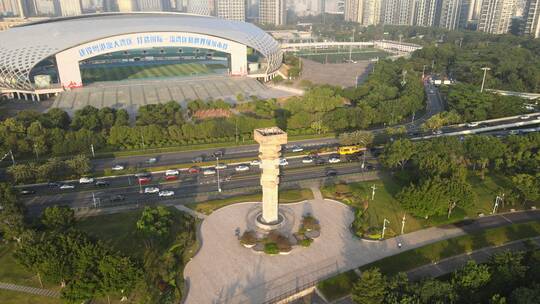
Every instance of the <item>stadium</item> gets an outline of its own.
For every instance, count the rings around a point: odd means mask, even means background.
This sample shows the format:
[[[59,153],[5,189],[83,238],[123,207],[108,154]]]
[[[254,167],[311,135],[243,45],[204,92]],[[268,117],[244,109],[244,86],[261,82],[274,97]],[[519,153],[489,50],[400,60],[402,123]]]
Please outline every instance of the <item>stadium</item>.
[[[175,13],[116,13],[76,16],[78,17],[52,19],[18,26],[0,33],[0,92],[4,94],[21,94],[39,99],[42,94],[56,93],[75,88],[81,88],[96,82],[166,79],[209,75],[242,76],[267,81],[273,77],[281,65],[282,55],[279,43],[261,29],[249,23],[233,21],[204,16]]]

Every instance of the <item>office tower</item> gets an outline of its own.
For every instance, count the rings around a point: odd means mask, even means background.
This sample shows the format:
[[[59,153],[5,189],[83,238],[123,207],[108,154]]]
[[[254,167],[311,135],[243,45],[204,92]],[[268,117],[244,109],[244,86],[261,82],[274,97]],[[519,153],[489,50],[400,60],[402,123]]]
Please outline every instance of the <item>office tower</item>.
[[[430,27],[435,25],[435,23],[439,6],[440,0],[418,0],[416,4],[415,10],[414,25]]]
[[[503,34],[508,32],[510,28],[511,22],[515,8],[516,0],[483,0],[480,13],[477,30],[494,34]]]
[[[285,0],[259,0],[259,23],[264,24],[269,24],[278,26],[279,25],[283,25],[286,23],[286,19]]]
[[[60,15],[63,16],[74,16],[81,15],[82,13],[81,4],[79,0],[58,0],[58,2],[60,9]]]
[[[345,8],[345,0],[324,0],[324,12],[330,14],[344,14]],[[290,0],[293,1],[295,0]]]
[[[441,0],[441,10],[439,22],[439,27],[445,28],[449,30],[453,30],[457,29],[459,24],[462,5],[462,0]]]
[[[138,10],[136,5],[135,0],[117,0],[117,10],[120,12],[129,12],[136,11]]]
[[[364,10],[363,6],[365,1],[363,0],[346,0],[345,2],[345,6],[344,17],[345,21],[360,23],[364,22],[363,21],[363,14]]]
[[[241,21],[245,21],[246,16],[245,15],[246,9],[244,0],[216,0],[216,16],[223,19]]]
[[[540,0],[528,0],[526,3],[523,15],[524,22],[523,23],[521,33],[524,35],[529,35],[535,38],[540,38]]]
[[[189,13],[203,15],[210,16],[214,14],[214,1],[212,0],[188,0],[187,8],[187,12]]]
[[[295,0],[293,1],[287,1],[288,9],[292,10],[296,15],[301,17],[308,16],[313,16],[321,14],[323,7],[323,0]]]

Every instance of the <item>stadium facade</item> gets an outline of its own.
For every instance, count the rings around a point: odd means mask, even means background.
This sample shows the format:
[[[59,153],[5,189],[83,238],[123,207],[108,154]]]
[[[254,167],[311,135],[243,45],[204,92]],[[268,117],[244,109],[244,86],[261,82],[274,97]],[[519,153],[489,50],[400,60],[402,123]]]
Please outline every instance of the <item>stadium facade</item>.
[[[232,75],[254,77],[269,80],[281,66],[282,54],[279,43],[261,29],[249,23],[225,20],[212,17],[174,13],[117,13],[108,14],[85,15],[71,18],[61,18],[21,25],[0,33],[0,91],[5,92],[22,92],[35,93],[39,89],[47,89],[36,85],[39,69],[35,70],[37,65],[46,61],[48,65],[54,65],[58,75],[57,83],[51,85],[64,90],[83,86],[79,64],[92,58],[116,52],[127,52],[132,50],[154,48],[185,48],[209,50],[229,54],[228,73]],[[256,63],[248,62],[249,53],[256,52],[259,56]]]

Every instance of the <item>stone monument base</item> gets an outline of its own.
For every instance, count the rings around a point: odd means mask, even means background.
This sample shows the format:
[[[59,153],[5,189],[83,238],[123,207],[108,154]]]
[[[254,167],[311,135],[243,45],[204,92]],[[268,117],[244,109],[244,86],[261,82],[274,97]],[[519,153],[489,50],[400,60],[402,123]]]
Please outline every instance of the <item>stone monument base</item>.
[[[262,209],[260,203],[250,209],[246,217],[246,225],[247,230],[251,230],[256,231],[258,235],[265,235],[273,231],[275,231],[287,236],[292,234],[296,219],[294,213],[290,208],[284,206],[280,206],[279,209],[278,221],[271,223],[265,223],[262,219]]]

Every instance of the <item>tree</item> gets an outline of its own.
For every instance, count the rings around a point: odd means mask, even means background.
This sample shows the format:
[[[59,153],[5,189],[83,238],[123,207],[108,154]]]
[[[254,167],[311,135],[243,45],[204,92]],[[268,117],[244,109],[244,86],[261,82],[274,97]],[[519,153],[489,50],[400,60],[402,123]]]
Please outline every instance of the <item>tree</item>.
[[[488,265],[484,264],[478,264],[472,260],[469,260],[466,265],[457,271],[454,272],[452,276],[452,284],[457,291],[461,294],[461,298],[465,300],[475,302],[473,299],[479,300],[476,295],[478,291],[489,283],[491,279],[491,275],[490,270]]]
[[[510,299],[511,303],[516,304],[533,304],[538,303],[538,302],[540,298],[540,285],[536,284],[531,287],[532,288],[524,287],[520,287],[514,290],[511,295]]]
[[[148,235],[161,237],[166,235],[169,231],[170,226],[172,223],[172,217],[170,212],[164,207],[160,206],[155,208],[145,207],[139,219],[136,224],[138,229],[144,233],[148,234]]]
[[[55,230],[65,230],[71,227],[75,220],[73,208],[65,207],[54,206],[46,208],[42,215],[41,221],[48,229]]]
[[[537,177],[527,174],[518,174],[512,177],[513,185],[520,195],[524,201],[530,201],[534,202],[535,201],[540,200],[540,174],[536,176]]]
[[[419,216],[427,219],[431,216],[438,215],[443,215],[447,213],[448,207],[448,198],[446,192],[445,183],[440,179],[436,178],[434,179],[429,179],[421,183],[417,186],[413,184],[404,188],[398,193],[397,198],[406,210],[416,216]]]
[[[339,135],[339,138],[340,144],[345,145],[360,145],[364,147],[366,147],[370,146],[373,141],[374,135],[370,132],[366,131],[362,131],[358,130],[360,131],[356,131],[348,133],[343,133]]]
[[[494,289],[508,292],[518,284],[524,278],[527,271],[527,266],[523,264],[524,256],[523,252],[517,252],[506,251],[494,254],[491,258],[489,264],[492,271],[492,284]]]
[[[385,149],[381,157],[381,163],[389,168],[394,168],[399,166],[403,170],[406,164],[411,158],[415,152],[415,147],[411,141],[407,139],[400,139],[388,144]]]
[[[457,296],[453,287],[450,283],[442,281],[435,279],[427,279],[419,284],[418,288],[416,288],[416,292],[421,300],[421,303],[453,303],[457,297]]]
[[[80,154],[66,161],[67,165],[76,176],[82,176],[90,172],[91,167],[90,162],[90,160],[84,155]]]
[[[29,235],[25,233],[26,229],[24,215],[25,210],[23,205],[18,200],[11,186],[5,183],[0,183],[0,232],[6,240],[15,240],[20,243]]]
[[[105,255],[98,263],[98,267],[100,278],[100,292],[108,297],[110,293],[124,293],[129,294],[141,276],[142,274],[133,264],[128,258],[111,255]]]
[[[352,299],[355,303],[360,304],[375,304],[384,303],[385,296],[387,291],[387,283],[385,277],[381,273],[378,268],[374,268],[366,270],[362,273],[358,281],[354,284],[352,292]]]

